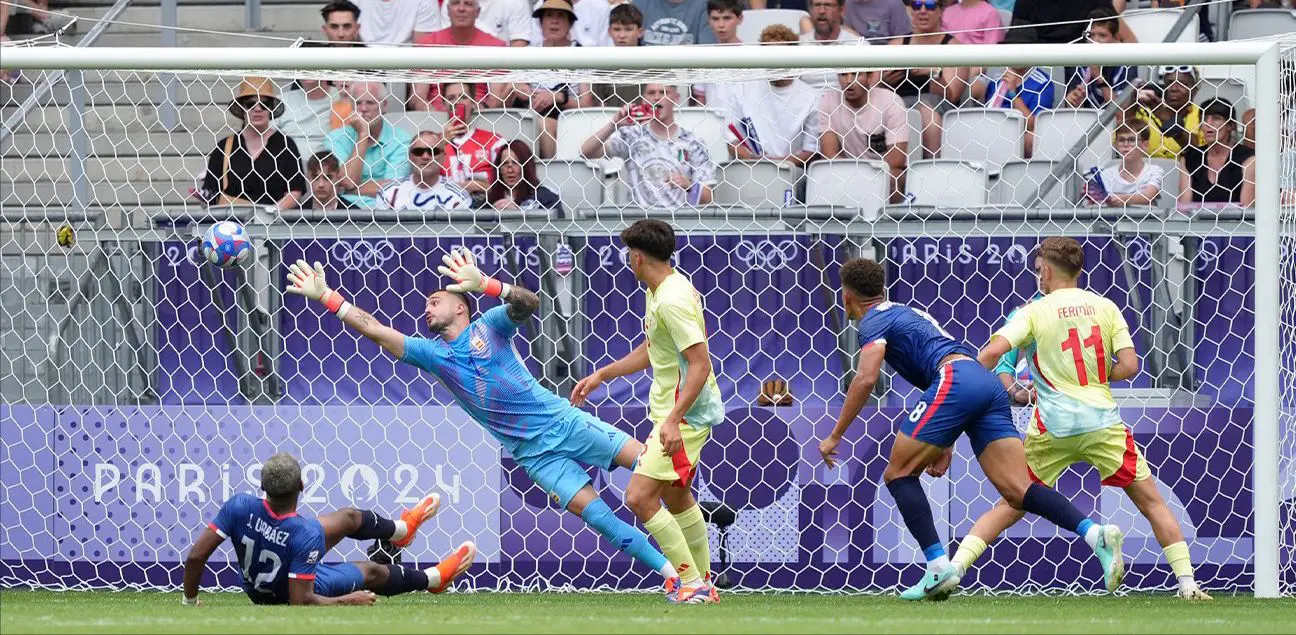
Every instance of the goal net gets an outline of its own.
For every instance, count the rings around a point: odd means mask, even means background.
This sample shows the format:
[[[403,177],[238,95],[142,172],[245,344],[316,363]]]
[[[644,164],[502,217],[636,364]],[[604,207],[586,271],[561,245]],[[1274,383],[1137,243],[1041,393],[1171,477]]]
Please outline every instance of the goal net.
[[[444,285],[435,268],[444,252],[464,245],[488,273],[539,292],[542,310],[516,336],[517,351],[544,386],[568,397],[575,381],[630,352],[643,336],[644,291],[626,265],[619,230],[645,216],[670,221],[679,236],[676,265],[703,294],[711,354],[727,412],[703,453],[695,487],[711,528],[713,567],[739,589],[883,592],[913,581],[922,559],[881,479],[895,429],[922,393],[888,370],[849,434],[839,469],[825,469],[817,445],[832,428],[860,347],[840,303],[839,266],[861,256],[885,264],[889,299],[925,310],[955,337],[978,347],[1037,291],[1033,251],[1045,236],[1073,236],[1086,250],[1084,285],[1121,306],[1143,364],[1138,376],[1113,388],[1122,416],[1182,529],[1203,589],[1290,594],[1296,581],[1294,507],[1296,316],[1291,234],[1296,212],[1296,57],[1283,48],[1280,74],[1234,45],[1120,47],[1131,57],[1119,61],[1102,46],[1006,48],[1019,56],[973,50],[954,60],[925,50],[890,68],[860,68],[906,54],[884,51],[827,67],[789,46],[787,60],[695,70],[665,54],[657,69],[479,70],[393,71],[384,50],[354,53],[374,70],[286,70],[232,48],[224,71],[148,59],[106,71],[48,62],[69,49],[6,49],[6,65],[32,64],[15,84],[0,84],[0,196],[2,264],[0,584],[67,588],[176,587],[189,542],[233,492],[258,492],[258,461],[283,450],[304,463],[303,514],[355,506],[392,514],[434,490],[446,507],[402,557],[426,564],[469,537],[481,548],[466,589],[650,589],[657,580],[555,504],[429,374],[395,360],[315,306],[282,292],[287,262],[319,261],[352,302],[404,333],[426,336],[424,295]],[[964,583],[977,591],[1095,593],[1102,575],[1082,540],[1030,517],[995,542]],[[1101,486],[1099,470],[1079,464],[1055,484],[1084,512],[1126,528],[1127,589],[1168,590],[1176,583],[1148,523],[1119,488]],[[999,498],[962,439],[946,476],[923,478],[942,538],[952,548]],[[649,375],[636,374],[595,391],[589,411],[643,440]],[[203,261],[198,239],[213,222],[238,220],[253,237],[256,259],[245,268],[219,269]],[[629,472],[589,469],[592,484],[620,517]],[[218,551],[217,583],[236,587],[240,573],[230,550]],[[1257,251],[1282,229],[1280,266],[1257,262]],[[365,559],[368,545],[343,541],[325,560]],[[1109,478],[1128,481],[1137,464],[1126,452]],[[1024,433],[1033,409],[1021,404],[1014,413]],[[1032,380],[1017,366],[1015,395]]]

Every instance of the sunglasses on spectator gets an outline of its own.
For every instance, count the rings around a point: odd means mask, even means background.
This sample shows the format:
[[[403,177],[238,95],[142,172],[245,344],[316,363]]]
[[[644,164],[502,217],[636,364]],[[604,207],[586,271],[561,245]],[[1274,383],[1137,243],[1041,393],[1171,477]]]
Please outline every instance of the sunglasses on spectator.
[[[1180,66],[1163,66],[1159,68],[1160,75],[1165,76],[1174,73],[1190,74],[1195,75],[1195,71],[1194,67],[1187,65],[1182,65]]]
[[[269,112],[273,112],[275,108],[276,104],[273,100],[257,98],[242,98],[237,103],[246,111],[250,111],[254,109],[258,106]]]
[[[939,0],[926,0],[924,1],[914,1],[910,3],[913,10],[917,11],[921,9],[925,9],[928,11],[935,11],[940,7]]]
[[[443,146],[438,145],[434,147],[428,146],[414,146],[409,148],[409,155],[412,157],[424,157],[430,155],[441,156],[445,151]]]

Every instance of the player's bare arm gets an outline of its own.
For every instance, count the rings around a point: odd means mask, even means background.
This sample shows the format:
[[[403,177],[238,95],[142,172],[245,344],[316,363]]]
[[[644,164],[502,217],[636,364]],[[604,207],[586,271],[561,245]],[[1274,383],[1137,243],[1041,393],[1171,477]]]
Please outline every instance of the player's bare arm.
[[[207,526],[198,536],[185,559],[183,583],[184,605],[200,605],[198,595],[202,577],[206,570],[206,564],[214,552],[225,539]]]
[[[501,296],[507,306],[508,317],[514,322],[520,324],[530,319],[538,310],[540,301],[537,294],[519,285],[511,285],[510,290],[506,296]]]
[[[833,432],[820,443],[820,452],[828,468],[834,468],[836,464],[837,447],[847,431],[866,404],[879,376],[885,355],[885,344],[875,343],[862,348],[859,354],[859,362],[856,374],[848,387],[843,405]]]
[[[707,345],[705,341],[694,344],[681,352],[688,365],[684,379],[674,406],[661,425],[659,433],[664,455],[670,456],[684,448],[679,426],[684,416],[692,406],[706,385],[712,371],[712,366]]]
[[[605,381],[645,370],[650,366],[647,341],[646,339],[628,354],[615,362],[595,371],[585,378],[579,381],[573,389],[571,397],[571,402],[578,407],[584,405],[590,393]]]
[[[379,345],[390,354],[398,359],[403,358],[405,335],[398,331],[378,322],[371,314],[352,305],[344,299],[340,293],[327,285],[323,264],[316,262],[313,268],[302,259],[289,266],[290,271],[287,277],[289,284],[286,291],[320,302],[347,325]]]
[[[489,296],[498,297],[506,303],[508,316],[514,323],[522,323],[529,319],[539,308],[539,298],[535,293],[520,286],[503,282],[485,275],[477,266],[470,251],[458,248],[443,256],[443,265],[437,267],[441,274],[454,279],[456,283],[448,286],[447,290],[456,293],[482,293]]]
[[[1139,371],[1139,360],[1136,351],[1131,347],[1122,349],[1116,352],[1116,361],[1109,374],[1109,380],[1114,381],[1120,381],[1129,379],[1137,375]]]
[[[1000,359],[1012,349],[1011,343],[1005,338],[996,334],[987,345],[981,349],[976,360],[987,370],[993,370],[998,364]]]
[[[364,590],[356,591],[337,597],[329,597],[317,595],[314,591],[314,580],[291,578],[288,582],[289,605],[313,605],[317,606],[334,605],[373,605],[377,600],[377,596],[371,591]]]

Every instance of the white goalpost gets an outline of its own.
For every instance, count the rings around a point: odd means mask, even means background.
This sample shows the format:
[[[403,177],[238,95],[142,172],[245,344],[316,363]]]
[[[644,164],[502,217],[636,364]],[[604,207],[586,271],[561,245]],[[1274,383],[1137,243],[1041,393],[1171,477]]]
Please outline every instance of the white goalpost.
[[[5,92],[0,140],[0,264],[0,353],[8,376],[0,387],[0,586],[173,588],[191,535],[233,491],[256,491],[258,462],[281,448],[302,457],[309,514],[350,504],[394,511],[429,489],[443,493],[449,511],[405,559],[424,561],[473,534],[485,561],[467,576],[476,588],[642,588],[649,576],[547,500],[502,449],[430,381],[281,293],[285,266],[299,257],[326,261],[354,301],[400,330],[414,332],[443,251],[462,244],[502,277],[537,290],[542,317],[519,333],[519,350],[543,384],[565,396],[584,373],[629,351],[640,334],[641,292],[624,270],[619,230],[644,216],[670,220],[682,238],[678,262],[702,292],[727,414],[698,477],[719,570],[746,589],[881,592],[895,587],[904,568],[920,557],[880,479],[884,445],[918,393],[889,375],[854,431],[859,437],[838,472],[825,470],[813,449],[831,426],[858,346],[837,298],[838,266],[863,255],[886,264],[891,299],[923,307],[975,347],[1035,292],[1031,251],[1044,236],[1072,236],[1085,244],[1088,286],[1126,310],[1145,369],[1116,398],[1185,533],[1203,589],[1279,597],[1296,592],[1296,127],[1296,39],[1203,44],[474,48],[470,53],[432,48],[92,48],[7,46],[0,69],[21,69],[32,90]],[[495,165],[470,209],[398,210],[355,189],[355,211],[279,209],[273,203],[200,201],[204,183],[228,186],[228,101],[245,77],[267,77],[284,100],[301,80],[336,82],[329,98],[347,103],[345,82],[387,83],[386,124],[409,135],[445,130],[450,113],[391,107],[424,85],[534,85],[591,92],[593,104],[547,115],[515,106],[475,107],[471,124],[535,150],[535,175],[562,203],[497,205]],[[867,154],[809,162],[732,156],[751,140],[741,105],[702,104],[706,87],[826,76],[817,91],[838,91],[838,73],[949,68],[968,86],[956,105],[906,101],[901,142],[879,132],[837,141]],[[1171,151],[1172,125],[1154,131],[1157,194],[1149,204],[1115,205],[1092,198],[1093,173],[1123,160],[1113,141],[1124,128],[1116,109],[1067,106],[1068,68],[1130,67],[1153,79],[1192,66],[1191,101],[1202,106],[1227,96],[1236,149],[1226,168],[1253,175],[1231,202],[1211,203],[1184,152],[1209,145],[1195,128]],[[1071,541],[1043,523],[1023,522],[996,543],[967,587],[977,591],[1092,593],[1094,571]],[[634,142],[622,158],[585,158],[581,144],[617,114],[616,87],[673,86],[673,120],[697,145],[672,147],[671,163],[636,162]],[[1131,590],[1162,590],[1174,586],[1159,545],[1132,504],[1086,468],[1067,473],[1057,486],[1083,509],[1130,527]],[[963,441],[947,479],[924,479],[945,542],[956,542],[997,498]],[[256,242],[257,261],[245,269],[219,270],[196,259],[196,237],[220,220],[240,220]],[[1048,79],[1053,103],[1025,115],[992,103],[1000,72],[1023,67]],[[597,416],[642,436],[647,383],[615,381],[594,405]],[[820,92],[796,142],[759,135],[765,146],[816,147],[837,122]],[[295,137],[297,165],[330,150],[347,114],[320,109],[322,135]],[[648,204],[644,193],[680,164],[695,176],[682,205]],[[592,482],[620,515],[627,474],[591,470]],[[791,404],[758,400],[764,381],[786,380]],[[303,167],[300,195],[310,199],[316,174]],[[330,558],[364,557],[364,546],[342,546]],[[1154,80],[1110,97],[1136,99]],[[238,577],[232,563],[218,573],[226,586]]]

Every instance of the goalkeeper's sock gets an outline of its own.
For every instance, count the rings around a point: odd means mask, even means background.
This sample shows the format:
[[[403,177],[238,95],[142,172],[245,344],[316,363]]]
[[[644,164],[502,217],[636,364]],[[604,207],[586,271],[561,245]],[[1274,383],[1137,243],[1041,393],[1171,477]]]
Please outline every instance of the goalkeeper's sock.
[[[688,547],[699,570],[699,574],[704,580],[710,572],[709,532],[699,506],[695,505],[687,511],[673,515],[686,540]]]
[[[1098,525],[1084,516],[1068,499],[1055,490],[1038,483],[1031,483],[1023,498],[1022,507],[1024,511],[1043,517],[1061,528],[1075,531],[1079,535],[1094,548],[1101,533]]]
[[[616,517],[607,504],[600,498],[595,498],[585,506],[581,514],[582,519],[616,547],[652,569],[661,573],[668,578],[675,577],[674,569],[664,555],[653,547],[648,538],[642,531]]]
[[[404,521],[395,521],[378,515],[370,510],[358,510],[362,518],[359,528],[347,536],[357,540],[390,540],[403,538],[407,532]]]
[[[383,596],[392,596],[410,592],[431,589],[427,572],[413,568],[409,568],[398,565],[387,565],[388,573],[388,580],[377,593]]]
[[[685,537],[673,515],[663,507],[644,524],[649,533],[655,538],[662,551],[677,571],[682,583],[689,585],[700,584],[701,578]]]
[[[953,559],[953,563],[959,570],[960,574],[966,573],[980,556],[984,553],[988,546],[985,541],[974,535],[968,535],[961,542]]]
[[[1163,552],[1179,583],[1181,588],[1196,588],[1195,578],[1188,547],[1184,540],[1164,547]]]
[[[950,563],[935,527],[930,505],[917,476],[905,476],[888,482],[887,487],[896,503],[908,530],[922,548],[928,564],[928,569],[934,571],[949,567]]]

